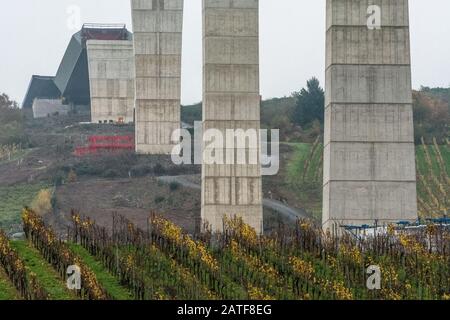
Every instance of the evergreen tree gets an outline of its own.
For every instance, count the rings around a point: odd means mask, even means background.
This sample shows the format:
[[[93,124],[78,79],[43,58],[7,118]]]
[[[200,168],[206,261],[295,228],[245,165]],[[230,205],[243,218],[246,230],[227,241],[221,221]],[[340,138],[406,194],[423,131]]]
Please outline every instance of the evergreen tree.
[[[324,121],[324,108],[325,99],[324,90],[320,86],[319,80],[314,77],[307,81],[307,87],[298,92],[293,93],[293,95],[296,99],[296,104],[294,114],[294,122],[299,125],[307,127],[312,125],[313,122],[317,120],[323,125]]]

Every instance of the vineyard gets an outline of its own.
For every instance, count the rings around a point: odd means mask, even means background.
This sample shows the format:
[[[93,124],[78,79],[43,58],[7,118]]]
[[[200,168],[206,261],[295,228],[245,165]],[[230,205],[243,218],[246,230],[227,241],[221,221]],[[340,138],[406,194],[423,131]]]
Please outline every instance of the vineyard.
[[[18,145],[15,144],[11,145],[0,145],[0,162],[5,161],[9,161],[14,160],[17,156],[18,155],[23,153],[23,151],[21,145]]]
[[[432,145],[426,145],[422,137],[422,145],[418,147],[417,155],[416,159],[417,163],[418,197],[419,216],[426,216],[426,213],[431,213],[431,216],[437,217],[447,215],[450,202],[450,180],[449,176],[450,172],[450,152],[448,142],[446,146],[439,146],[435,138]]]
[[[411,234],[391,227],[386,235],[360,240],[345,235],[339,238],[326,234],[307,221],[298,221],[295,226],[280,226],[278,231],[266,236],[260,237],[239,219],[224,220],[225,233],[218,235],[207,233],[192,236],[161,216],[150,215],[146,230],[141,230],[121,216],[114,216],[112,230],[108,230],[74,213],[67,239],[61,240],[31,209],[25,209],[22,216],[26,240],[13,242],[0,232],[0,299],[32,299],[147,300],[235,300],[287,300],[416,299],[450,299],[450,230],[433,225]],[[381,268],[381,290],[367,290],[367,268],[374,265]],[[81,290],[67,290],[67,267],[77,265],[81,273]]]
[[[426,144],[422,137],[422,144],[416,147],[417,186],[419,215],[423,218],[438,218],[448,214],[450,190],[450,145],[448,139],[446,144],[442,145],[437,144],[436,138],[432,139],[432,144]],[[295,191],[297,196],[304,203],[305,209],[318,219],[321,219],[322,203],[322,197],[323,147],[318,137],[313,144],[291,144],[294,149],[294,154],[287,166],[287,187]]]

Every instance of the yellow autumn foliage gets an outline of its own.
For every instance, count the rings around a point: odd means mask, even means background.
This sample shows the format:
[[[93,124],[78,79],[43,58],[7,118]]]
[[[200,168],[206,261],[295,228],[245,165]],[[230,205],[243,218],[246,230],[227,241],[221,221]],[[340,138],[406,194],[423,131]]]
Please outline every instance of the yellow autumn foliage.
[[[51,213],[52,209],[52,202],[51,204],[52,196],[52,190],[50,189],[42,189],[33,200],[31,204],[31,209],[36,213],[41,216]]]

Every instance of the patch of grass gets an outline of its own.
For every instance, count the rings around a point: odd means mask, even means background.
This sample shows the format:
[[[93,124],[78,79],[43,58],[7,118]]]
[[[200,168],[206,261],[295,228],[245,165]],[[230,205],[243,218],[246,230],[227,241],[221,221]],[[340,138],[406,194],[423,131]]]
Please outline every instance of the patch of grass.
[[[73,300],[77,297],[68,290],[63,280],[47,261],[41,256],[39,252],[26,241],[12,241],[11,245],[18,253],[26,265],[27,271],[36,274],[37,280],[49,294],[51,300]]]
[[[313,144],[303,143],[289,143],[294,149],[293,155],[287,164],[286,173],[286,182],[297,194],[304,204],[306,210],[310,212],[319,219],[321,218],[322,202],[322,160],[323,146],[319,145],[315,153],[311,156]],[[427,162],[425,152],[423,146],[416,146],[417,169],[418,173],[425,176],[429,176],[429,165]],[[431,165],[433,174],[437,177],[441,177],[443,173],[438,161],[438,155],[434,147],[431,145],[427,147],[431,158]],[[450,175],[450,145],[440,145],[439,148],[444,162],[447,175]],[[426,191],[420,183],[418,183],[418,196],[428,202],[431,201],[429,196]],[[306,161],[310,163],[305,166]],[[435,191],[433,186],[431,191]]]
[[[80,257],[83,261],[95,274],[98,280],[101,285],[108,293],[112,297],[117,300],[133,300],[133,294],[127,289],[122,286],[117,278],[113,275],[103,266],[101,262],[96,259],[85,249],[79,245],[73,244],[69,244],[70,249]]]
[[[450,149],[448,145],[429,145],[425,146],[421,145],[416,147],[416,158],[418,178],[418,184],[417,182],[419,212],[421,216],[426,218],[433,217],[440,217],[448,211],[450,188],[448,184],[448,179],[450,171]],[[426,156],[428,150],[429,158]]]
[[[2,229],[8,233],[21,232],[21,213],[24,206],[29,206],[40,190],[49,187],[41,182],[36,184],[22,184],[6,187],[0,186],[0,229]]]
[[[303,143],[289,143],[288,145],[294,147],[294,151],[293,156],[287,167],[287,172],[291,183],[307,182],[311,182],[313,183],[322,180],[317,178],[317,171],[321,171],[322,168],[320,160],[322,156],[323,148],[321,144],[317,146],[317,148],[311,158],[310,160],[313,144]],[[310,162],[306,165],[307,169],[306,174],[304,171],[306,162]],[[319,178],[322,177],[320,173]],[[302,177],[301,181],[298,180]]]
[[[424,147],[421,145],[416,147],[416,155],[417,159],[418,171],[422,174],[427,174],[429,169],[428,166],[425,155]],[[440,145],[439,148],[445,163],[446,170],[448,175],[450,175],[450,145]],[[432,168],[435,175],[440,176],[441,172],[437,159],[436,152],[432,145],[428,145],[428,150],[432,159]]]
[[[293,157],[292,157],[291,161],[288,166],[288,172],[290,175],[293,174],[303,174],[299,171],[304,167],[301,166],[307,155],[311,147],[311,144],[305,143],[286,143],[289,145],[293,147],[294,149]]]
[[[289,143],[294,149],[293,154],[287,165],[286,170],[287,175],[286,180],[287,185],[295,191],[304,205],[304,208],[315,217],[320,220],[321,219],[322,201],[322,163],[323,145],[319,143],[313,151],[314,146],[313,144],[303,143]]]
[[[17,300],[19,299],[19,295],[18,293],[12,284],[9,280],[2,267],[0,267],[0,301],[13,300]]]

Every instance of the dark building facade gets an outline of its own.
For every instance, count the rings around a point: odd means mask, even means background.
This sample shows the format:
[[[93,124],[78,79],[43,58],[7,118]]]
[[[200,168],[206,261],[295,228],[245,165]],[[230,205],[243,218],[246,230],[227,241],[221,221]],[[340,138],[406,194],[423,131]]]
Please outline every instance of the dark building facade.
[[[60,99],[65,104],[73,106],[90,106],[90,89],[88,63],[86,44],[87,40],[132,40],[132,34],[127,30],[125,25],[84,24],[80,31],[74,34],[71,39],[59,67],[55,76],[43,76],[33,75],[28,88],[22,107],[25,108],[32,108],[33,102],[36,98],[43,99]]]

